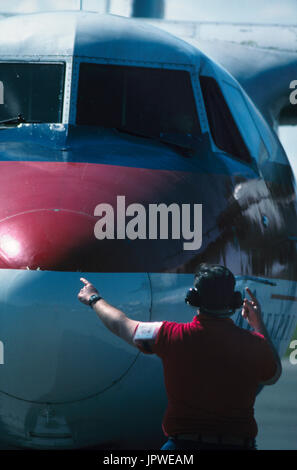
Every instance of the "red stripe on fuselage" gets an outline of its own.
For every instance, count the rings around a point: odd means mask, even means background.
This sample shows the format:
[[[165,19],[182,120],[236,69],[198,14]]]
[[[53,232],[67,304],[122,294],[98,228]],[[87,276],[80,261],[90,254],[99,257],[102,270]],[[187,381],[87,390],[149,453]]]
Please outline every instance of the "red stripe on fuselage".
[[[97,240],[94,235],[94,227],[98,218],[94,216],[94,208],[101,203],[107,203],[116,206],[117,196],[126,196],[126,204],[139,203],[145,206],[154,203],[203,203],[199,195],[203,195],[202,187],[207,188],[207,175],[200,175],[182,172],[85,163],[39,162],[0,162],[0,268],[20,268],[65,270],[100,271],[161,271],[173,268],[189,258],[189,252],[183,252],[181,240]],[[199,184],[197,176],[201,176]]]

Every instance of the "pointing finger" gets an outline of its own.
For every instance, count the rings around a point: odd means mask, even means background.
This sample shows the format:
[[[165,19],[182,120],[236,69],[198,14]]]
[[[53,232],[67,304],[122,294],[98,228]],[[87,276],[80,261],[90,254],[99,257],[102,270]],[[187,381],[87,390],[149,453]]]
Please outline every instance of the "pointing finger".
[[[257,299],[256,298],[248,287],[246,287],[246,290],[247,292],[250,296],[253,302],[257,303]]]
[[[80,278],[80,282],[81,281],[86,285],[90,284],[88,280],[84,278]]]

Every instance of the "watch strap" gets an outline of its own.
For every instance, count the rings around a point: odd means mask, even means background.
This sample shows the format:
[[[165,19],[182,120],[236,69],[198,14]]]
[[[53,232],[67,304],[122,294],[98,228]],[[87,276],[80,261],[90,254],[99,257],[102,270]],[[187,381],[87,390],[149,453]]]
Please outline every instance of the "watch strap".
[[[103,298],[98,294],[94,294],[90,296],[89,301],[89,306],[92,307],[93,307],[94,303]]]

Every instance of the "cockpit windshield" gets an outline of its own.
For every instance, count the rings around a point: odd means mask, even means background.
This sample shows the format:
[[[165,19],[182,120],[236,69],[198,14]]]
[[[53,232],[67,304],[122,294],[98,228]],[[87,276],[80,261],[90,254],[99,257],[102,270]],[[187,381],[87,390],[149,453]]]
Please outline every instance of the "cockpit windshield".
[[[1,96],[0,107],[0,123],[17,122],[16,117],[21,116],[20,122],[58,123],[62,121],[63,97],[65,67],[63,63],[6,63],[0,62],[0,69]]]
[[[195,136],[200,134],[200,128],[191,81],[190,75],[187,71],[179,70],[157,69],[153,68],[82,63],[80,69],[76,123],[81,125],[100,126],[119,129],[145,136],[159,137],[163,134],[177,134]]]

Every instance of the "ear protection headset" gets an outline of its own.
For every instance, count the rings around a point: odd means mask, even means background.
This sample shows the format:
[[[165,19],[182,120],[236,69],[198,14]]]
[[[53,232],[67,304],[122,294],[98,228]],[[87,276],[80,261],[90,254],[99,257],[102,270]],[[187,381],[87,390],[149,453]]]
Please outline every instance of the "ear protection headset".
[[[186,303],[192,306],[199,307],[203,307],[201,303],[201,297],[197,288],[195,287],[189,289],[186,295],[185,300]],[[239,291],[235,291],[233,295],[233,298],[231,304],[229,305],[230,309],[235,310],[241,307],[243,303],[242,295]],[[204,307],[205,308],[203,308],[206,312],[208,309]]]
[[[204,263],[199,266],[198,274],[195,277],[194,288],[190,288],[186,295],[185,302],[192,306],[199,307],[201,311],[204,311],[209,314],[220,316],[228,313],[231,314],[237,309],[241,307],[243,302],[242,296],[239,291],[234,291],[235,280],[233,274],[226,268],[224,266],[214,265]]]

